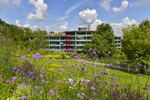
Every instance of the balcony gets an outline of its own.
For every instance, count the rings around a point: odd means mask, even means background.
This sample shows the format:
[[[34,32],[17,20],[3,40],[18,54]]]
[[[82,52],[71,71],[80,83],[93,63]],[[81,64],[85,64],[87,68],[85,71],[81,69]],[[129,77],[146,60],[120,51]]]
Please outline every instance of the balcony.
[[[72,35],[65,35],[66,37],[70,37]]]
[[[61,46],[61,44],[49,44],[49,46]]]
[[[121,47],[116,47],[117,49],[122,47],[120,46]]]
[[[47,41],[53,42],[57,42],[61,40],[58,39],[51,39]]]
[[[66,46],[72,46],[70,44],[66,44]]]
[[[88,35],[84,34],[85,35],[74,35],[77,37],[92,37],[92,35]]]
[[[70,39],[66,39],[66,42],[72,41]]]
[[[121,45],[121,43],[115,43],[115,45]]]
[[[80,41],[83,42],[81,41],[87,42],[85,41],[89,42],[88,41],[90,42],[91,40],[90,39],[86,40],[82,39],[78,39],[74,41]]]
[[[77,44],[74,46],[84,46],[86,44]]]
[[[115,39],[115,41],[122,41],[119,39]]]

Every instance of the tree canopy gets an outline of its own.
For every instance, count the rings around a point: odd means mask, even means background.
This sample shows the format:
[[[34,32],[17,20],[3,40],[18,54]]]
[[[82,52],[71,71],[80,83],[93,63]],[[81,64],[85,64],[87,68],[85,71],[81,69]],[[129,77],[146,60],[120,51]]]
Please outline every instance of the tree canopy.
[[[94,32],[92,36],[92,40],[91,44],[89,48],[95,48],[97,52],[101,52],[98,54],[100,57],[104,57],[111,56],[114,52],[116,48],[115,49],[114,36],[112,27],[108,24],[103,23],[99,25],[98,25],[95,32]],[[87,48],[86,46],[85,48]]]
[[[123,29],[123,34],[124,32],[122,43],[122,49],[125,54],[126,54],[128,59],[135,62],[135,59],[136,61],[136,63],[140,63],[142,66],[142,68],[147,67],[148,67],[148,62],[150,55],[150,21],[146,20],[144,20],[141,24],[137,25],[133,25]],[[136,59],[135,58],[136,56]]]
[[[40,29],[33,31],[29,28],[27,27],[17,27],[19,26],[9,24],[5,22],[0,19],[0,34],[4,36],[5,38],[13,40],[14,42],[22,48],[26,47],[30,48],[31,47],[42,47],[45,45],[40,45],[46,43],[44,42],[45,40],[45,36],[47,33],[46,31],[38,30]],[[32,37],[33,37],[37,39],[35,43],[34,41],[34,45],[33,42],[31,43],[32,42],[28,40]],[[38,44],[39,43],[41,44]]]

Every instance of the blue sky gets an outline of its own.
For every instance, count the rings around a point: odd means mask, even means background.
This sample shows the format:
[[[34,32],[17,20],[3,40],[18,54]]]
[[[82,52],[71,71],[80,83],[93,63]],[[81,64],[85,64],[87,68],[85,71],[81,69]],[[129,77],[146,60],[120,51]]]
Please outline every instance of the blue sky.
[[[117,36],[121,36],[122,34],[121,30],[122,28],[132,24],[137,24],[141,22],[145,19],[150,19],[150,11],[149,13],[150,5],[150,0],[0,0],[0,18],[5,21],[11,24],[13,24],[24,27],[29,27],[33,29],[34,30],[38,28],[48,31],[56,31],[77,30],[78,27],[85,26],[85,28],[88,24],[91,26],[91,30],[95,30],[97,25],[103,23],[108,23],[112,26],[114,30],[114,34]]]

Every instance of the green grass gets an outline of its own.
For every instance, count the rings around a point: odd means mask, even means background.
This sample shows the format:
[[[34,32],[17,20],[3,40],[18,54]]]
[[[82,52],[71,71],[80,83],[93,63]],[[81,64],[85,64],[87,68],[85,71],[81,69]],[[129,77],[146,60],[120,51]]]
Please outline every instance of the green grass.
[[[65,73],[61,73],[63,74],[63,77],[67,77],[66,72],[67,74],[67,72],[71,74],[72,72],[76,74],[78,74],[79,71],[78,70],[76,71],[74,70],[75,68],[84,67],[82,66],[86,67],[87,69],[86,73],[82,76],[83,75],[78,75],[78,77],[83,78],[87,77],[87,76],[99,74],[100,71],[105,71],[107,69],[109,70],[109,74],[107,76],[107,81],[111,82],[111,81],[110,77],[114,77],[113,73],[114,74],[115,72],[116,77],[115,81],[121,84],[127,84],[131,83],[133,89],[134,88],[138,88],[138,83],[143,84],[139,86],[143,87],[142,86],[144,87],[145,84],[150,85],[150,80],[146,83],[149,76],[147,75],[142,75],[134,74],[122,71],[109,68],[107,68],[103,66],[99,65],[93,70],[93,64],[89,63],[87,64],[89,65],[85,66],[83,64],[83,62],[79,62],[74,59],[64,59],[58,60],[60,59],[56,59],[51,63],[56,64],[62,65],[61,66],[61,68],[67,67],[69,68],[65,69]],[[49,61],[51,60],[43,58],[45,59],[41,59],[40,62],[38,60],[36,61],[38,66],[40,67],[44,67],[48,68],[50,67],[50,63]],[[53,68],[56,70],[59,68]],[[70,67],[73,65],[74,65],[74,67]],[[63,65],[62,63],[63,61]]]

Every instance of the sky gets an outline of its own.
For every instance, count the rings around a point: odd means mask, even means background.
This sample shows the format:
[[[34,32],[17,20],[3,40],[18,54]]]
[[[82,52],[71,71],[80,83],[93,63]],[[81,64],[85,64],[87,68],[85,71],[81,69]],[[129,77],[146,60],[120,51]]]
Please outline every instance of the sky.
[[[58,32],[67,31],[78,30],[79,27],[86,27],[90,24],[90,30],[95,30],[97,25],[101,24],[102,23],[109,23],[112,27],[114,31],[115,36],[122,36],[123,34],[121,30],[123,27],[127,27],[129,25],[142,23],[141,22],[146,19],[150,19],[150,0],[0,0],[0,18],[4,21],[8,23],[23,27],[29,27],[33,30],[39,29],[44,30],[48,32],[53,31]]]

